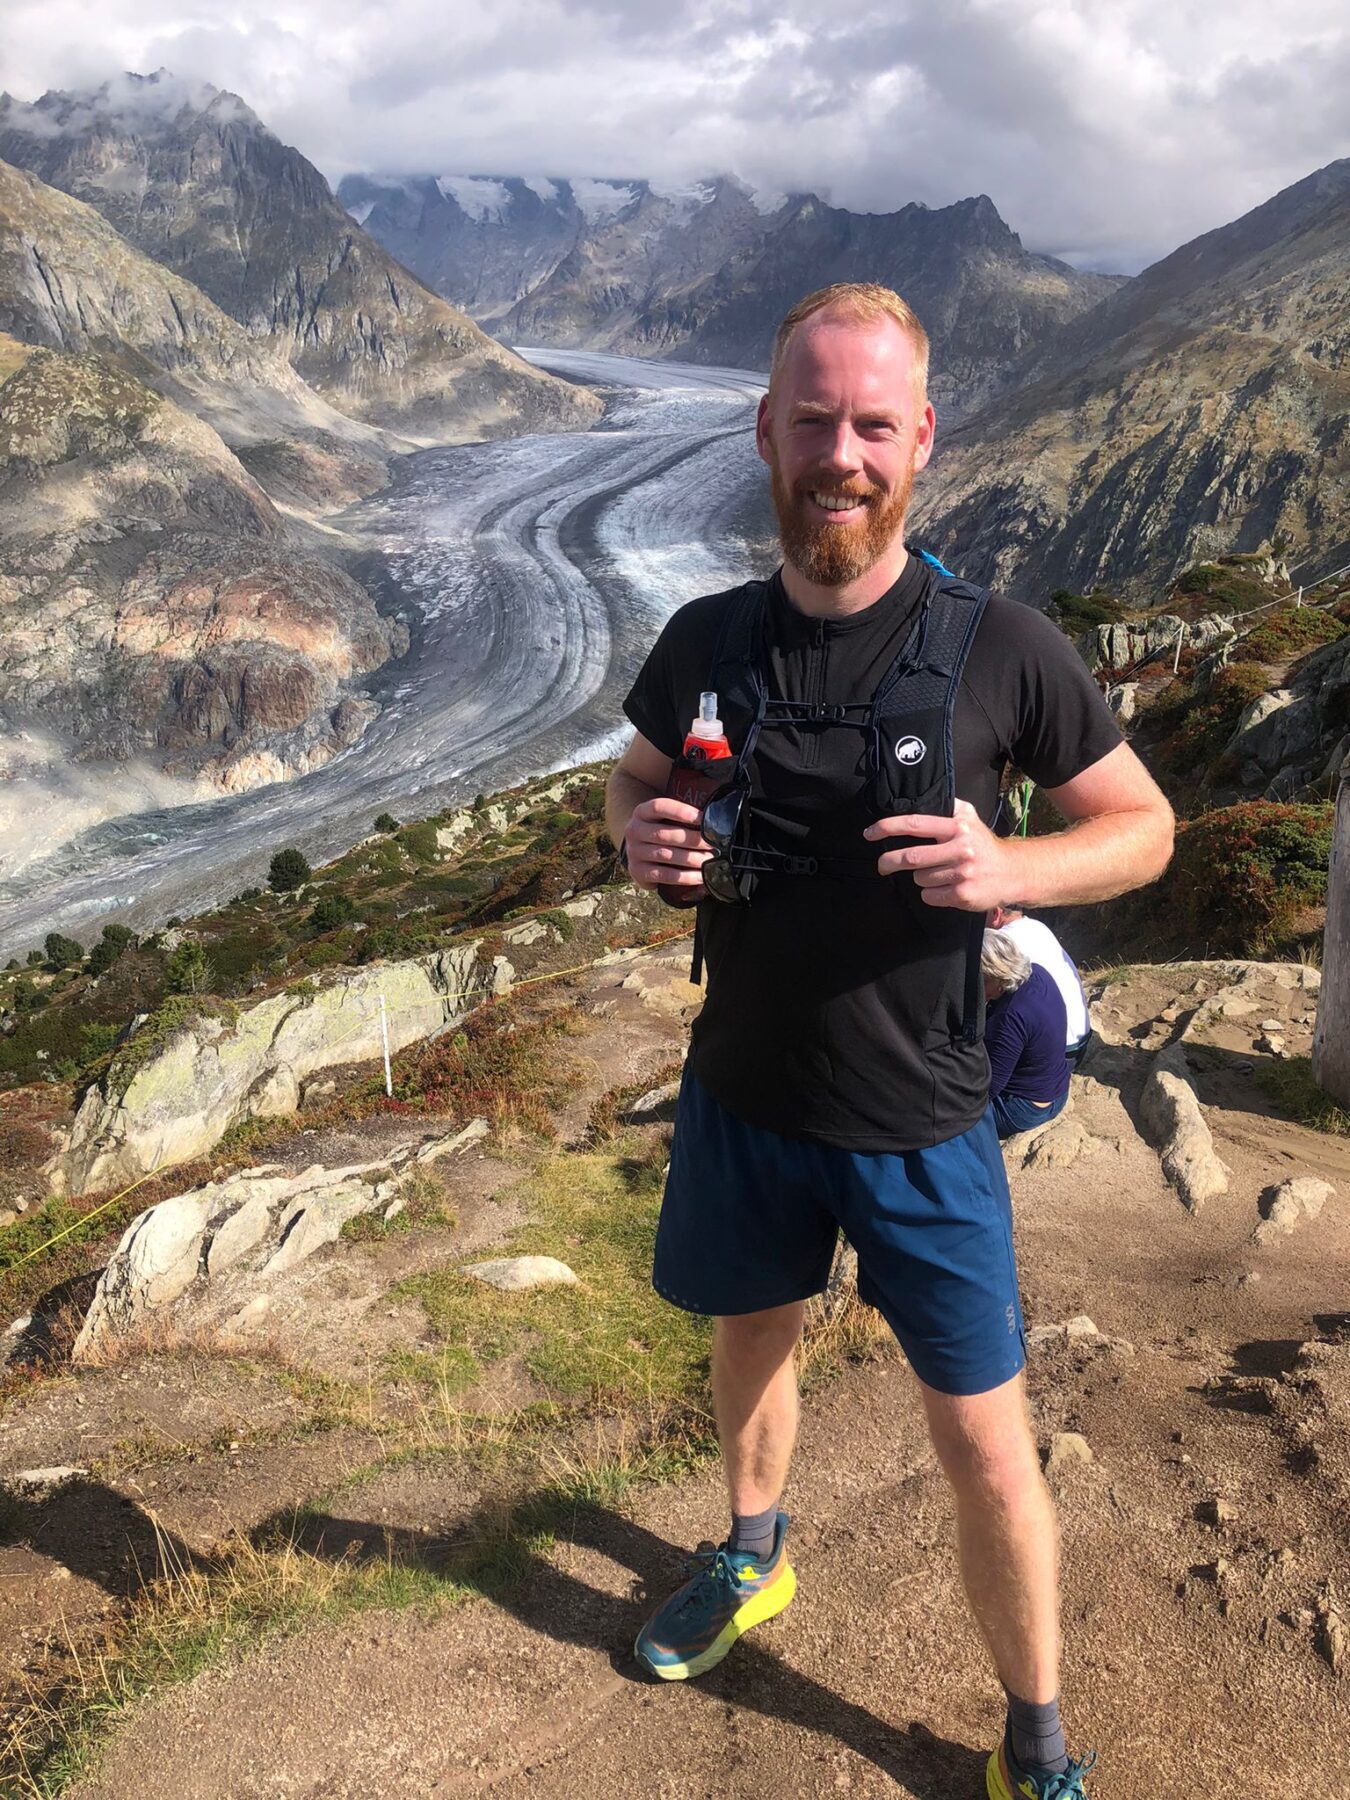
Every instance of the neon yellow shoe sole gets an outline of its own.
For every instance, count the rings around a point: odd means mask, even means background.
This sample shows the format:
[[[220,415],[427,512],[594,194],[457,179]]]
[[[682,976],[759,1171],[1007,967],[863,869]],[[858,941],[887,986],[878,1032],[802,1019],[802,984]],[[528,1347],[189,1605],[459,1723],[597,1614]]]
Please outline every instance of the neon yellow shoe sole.
[[[781,1575],[770,1584],[751,1596],[732,1616],[714,1640],[699,1654],[683,1662],[658,1662],[643,1653],[640,1636],[635,1647],[636,1657],[648,1671],[662,1680],[670,1681],[696,1678],[719,1664],[746,1631],[782,1612],[792,1600],[796,1591],[796,1577],[791,1565],[785,1562]]]

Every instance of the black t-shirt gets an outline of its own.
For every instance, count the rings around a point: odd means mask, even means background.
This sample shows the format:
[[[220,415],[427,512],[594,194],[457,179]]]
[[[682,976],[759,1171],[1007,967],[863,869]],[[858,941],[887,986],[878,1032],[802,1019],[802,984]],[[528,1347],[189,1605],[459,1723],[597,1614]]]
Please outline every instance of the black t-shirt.
[[[989,1073],[984,1044],[962,1038],[965,961],[974,922],[971,914],[924,905],[911,874],[868,880],[835,875],[762,877],[749,905],[702,902],[700,913],[708,975],[707,1000],[693,1028],[690,1067],[715,1101],[750,1124],[864,1153],[905,1151],[942,1142],[975,1124],[987,1102]],[[1060,786],[1099,760],[1122,740],[1115,722],[1073,646],[1051,622],[1025,605],[994,596],[986,607],[963,673],[953,721],[956,793],[992,822],[1003,770],[1010,761],[1044,787]],[[875,858],[885,846],[866,844],[860,833],[874,820],[863,775],[864,734],[856,730],[805,725],[763,730],[753,759],[757,834],[762,841],[831,860]],[[778,574],[767,583],[767,676],[771,697],[833,704],[869,699],[905,645],[934,572],[912,555],[898,583],[873,605],[842,620],[814,620],[791,606]],[[739,589],[690,601],[669,618],[624,704],[637,730],[664,754],[677,756],[711,674],[721,624]]]

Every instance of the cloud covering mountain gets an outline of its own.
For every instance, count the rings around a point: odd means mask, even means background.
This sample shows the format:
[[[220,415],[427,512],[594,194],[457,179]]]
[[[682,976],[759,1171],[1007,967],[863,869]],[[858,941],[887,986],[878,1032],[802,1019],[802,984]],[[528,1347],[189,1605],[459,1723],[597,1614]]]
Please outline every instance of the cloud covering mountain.
[[[120,69],[171,66],[187,84],[200,79],[244,94],[284,141],[301,144],[332,181],[353,170],[391,174],[419,168],[579,171],[677,182],[727,168],[761,190],[814,193],[854,211],[888,211],[913,199],[937,208],[983,191],[1017,224],[1027,246],[1089,267],[1134,270],[1222,218],[1234,218],[1329,159],[1350,152],[1350,37],[1341,0],[1287,0],[1276,28],[1266,0],[1234,0],[1222,9],[1179,7],[1157,0],[1065,0],[1030,8],[1011,0],[894,1],[827,18],[803,0],[634,0],[619,7],[592,0],[499,0],[447,9],[431,0],[396,0],[377,10],[357,0],[300,0],[282,13],[262,0],[187,17],[167,0],[107,0],[93,13],[79,0],[8,0],[4,80],[18,98],[33,99],[47,87],[94,87]]]

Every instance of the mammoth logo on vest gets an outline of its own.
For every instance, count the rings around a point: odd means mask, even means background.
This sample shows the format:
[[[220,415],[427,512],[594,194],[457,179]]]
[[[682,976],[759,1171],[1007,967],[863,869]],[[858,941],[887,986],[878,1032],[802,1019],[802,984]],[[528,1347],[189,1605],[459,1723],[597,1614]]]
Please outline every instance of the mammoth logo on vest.
[[[921,762],[927,753],[927,746],[920,737],[908,735],[900,738],[895,744],[894,751],[897,761],[906,766],[913,766]]]

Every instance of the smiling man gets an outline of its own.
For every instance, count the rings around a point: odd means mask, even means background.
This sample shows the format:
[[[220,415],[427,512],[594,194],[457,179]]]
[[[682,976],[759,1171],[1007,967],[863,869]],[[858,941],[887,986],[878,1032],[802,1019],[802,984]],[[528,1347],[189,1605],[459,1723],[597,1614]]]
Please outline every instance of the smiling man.
[[[1009,898],[1038,906],[1102,900],[1157,877],[1171,853],[1172,815],[1065,638],[1038,613],[970,587],[906,546],[903,528],[913,480],[932,454],[935,415],[926,398],[928,340],[911,310],[890,289],[850,283],[808,296],[782,322],[758,424],[785,556],[774,577],[684,605],[665,626],[625,704],[637,733],[610,780],[607,819],[638,884],[697,901],[709,986],[686,1066],[655,1253],[654,1285],[672,1304],[715,1317],[713,1390],[733,1520],[724,1542],[642,1628],[635,1654],[655,1676],[679,1680],[711,1669],[747,1628],[783,1610],[796,1590],[780,1507],[798,1421],[793,1355],[807,1298],[824,1288],[841,1227],[858,1252],[860,1295],[882,1311],[914,1368],[936,1452],[954,1491],[962,1572],[971,1606],[1008,1697],[1007,1727],[987,1769],[991,1800],[1074,1800],[1089,1762],[1067,1756],[1058,1703],[1057,1531],[1028,1419],[1009,1195],[989,1104],[979,957],[986,912]],[[702,813],[663,796],[686,728],[704,691],[715,690],[734,756],[726,791]],[[1038,781],[1067,824],[1047,838],[1000,838],[993,829],[1002,772],[1011,762]],[[879,1635],[904,1624],[878,1617]]]

